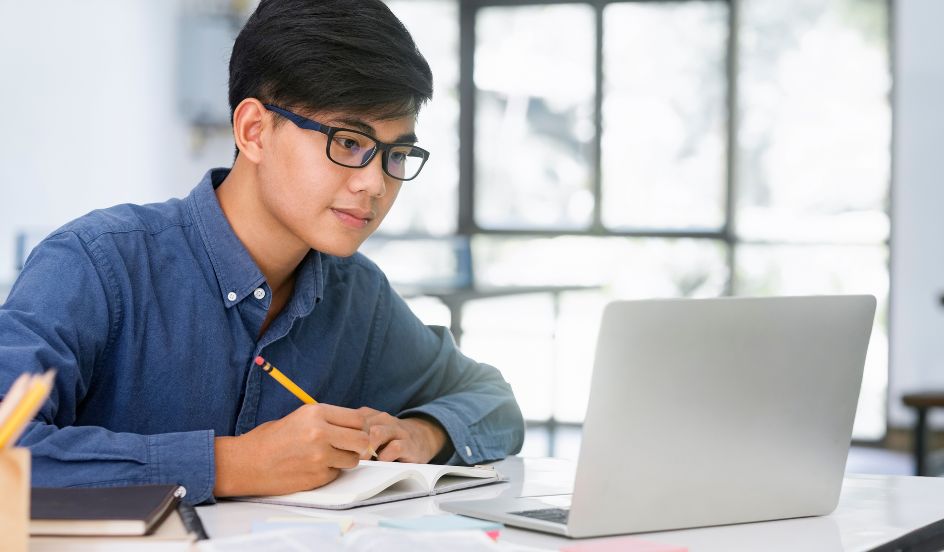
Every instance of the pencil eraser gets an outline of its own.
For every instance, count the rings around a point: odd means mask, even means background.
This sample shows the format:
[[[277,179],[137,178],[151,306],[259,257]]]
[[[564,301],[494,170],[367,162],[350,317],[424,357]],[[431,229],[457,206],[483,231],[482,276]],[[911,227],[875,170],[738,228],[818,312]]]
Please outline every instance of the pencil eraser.
[[[264,360],[261,356],[256,356],[255,359],[255,364],[261,366],[263,365],[265,361]]]

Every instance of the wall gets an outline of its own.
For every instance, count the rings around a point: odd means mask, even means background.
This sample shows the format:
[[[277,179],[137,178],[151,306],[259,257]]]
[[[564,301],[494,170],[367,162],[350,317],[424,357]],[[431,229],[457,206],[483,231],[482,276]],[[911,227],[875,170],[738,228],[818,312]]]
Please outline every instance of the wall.
[[[944,307],[939,300],[944,292],[944,112],[944,66],[940,53],[944,51],[944,3],[939,0],[901,0],[893,3],[895,46],[894,50],[895,88],[894,162],[892,196],[892,276],[890,325],[891,329],[889,395],[890,425],[910,424],[914,417],[901,406],[901,392],[925,388],[944,389]]]
[[[0,289],[14,277],[14,233],[25,229],[43,235],[89,210],[125,202],[150,202],[187,194],[209,166],[230,164],[232,143],[227,136],[217,137],[195,155],[189,128],[177,113],[177,23],[182,7],[179,1],[127,0],[85,0],[81,2],[0,0],[0,105],[3,109],[0,137],[0,203],[4,208],[0,223]]]

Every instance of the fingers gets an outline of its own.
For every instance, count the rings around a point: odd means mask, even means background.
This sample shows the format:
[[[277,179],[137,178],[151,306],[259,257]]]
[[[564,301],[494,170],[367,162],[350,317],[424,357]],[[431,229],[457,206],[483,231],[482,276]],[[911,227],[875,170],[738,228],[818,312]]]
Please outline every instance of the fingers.
[[[360,456],[368,450],[369,440],[365,427],[364,414],[351,409],[323,404],[303,405],[283,421],[292,418],[291,424],[295,429],[291,430],[295,435],[313,443],[319,443],[339,450],[351,452],[356,456]]]
[[[383,447],[393,440],[399,438],[403,437],[402,433],[399,427],[395,425],[373,425],[368,429],[369,439],[369,445],[373,450],[378,452],[378,459],[383,459],[379,453]]]
[[[381,412],[368,419],[369,429],[368,429],[370,445],[378,451],[378,460],[422,463],[428,461],[430,457],[423,457],[422,446],[418,434],[411,432],[412,418],[401,419],[386,413]]]
[[[355,410],[361,413],[365,416],[365,419],[367,419],[378,414],[381,414],[382,412],[372,408],[365,406],[363,406]]]
[[[320,404],[316,405],[307,405],[301,408],[318,408],[324,420],[334,425],[363,431],[366,425],[366,421],[371,414],[365,412],[363,408],[357,410],[326,404]]]
[[[328,443],[336,449],[353,453],[357,458],[368,452],[369,442],[368,434],[359,427],[355,429],[329,424],[325,427],[324,431]]]
[[[317,440],[322,440],[337,450],[338,454],[332,454],[328,465],[338,468],[350,468],[356,466],[359,459],[370,459],[372,451],[378,451],[377,459],[383,461],[395,461],[420,462],[425,461],[416,450],[416,440],[403,420],[384,412],[367,407],[352,409],[322,403],[315,405],[307,405],[300,408],[306,415],[326,423],[319,425]]]
[[[362,456],[358,453],[331,447],[330,451],[326,454],[326,465],[331,468],[344,469],[350,469],[356,467],[359,463]]]
[[[398,439],[387,442],[383,449],[378,451],[378,460],[391,462],[400,460],[408,462],[412,460],[403,457],[404,453],[404,441]]]

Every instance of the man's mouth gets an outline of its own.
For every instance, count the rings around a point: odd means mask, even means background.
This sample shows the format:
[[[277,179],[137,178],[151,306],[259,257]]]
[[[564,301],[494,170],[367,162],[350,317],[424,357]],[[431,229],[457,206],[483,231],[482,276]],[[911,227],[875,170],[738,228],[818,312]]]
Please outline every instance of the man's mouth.
[[[371,211],[357,208],[331,208],[332,211],[342,224],[354,228],[363,228],[367,226],[375,216]]]

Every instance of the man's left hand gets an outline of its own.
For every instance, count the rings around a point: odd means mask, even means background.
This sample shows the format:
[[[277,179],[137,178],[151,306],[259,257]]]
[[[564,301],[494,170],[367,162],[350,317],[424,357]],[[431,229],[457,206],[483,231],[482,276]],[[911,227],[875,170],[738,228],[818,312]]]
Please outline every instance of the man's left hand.
[[[418,417],[398,418],[389,414],[362,406],[360,411],[366,414],[366,426],[364,430],[368,432],[370,447],[378,453],[378,461],[396,461],[414,463],[427,463],[437,455],[446,443],[447,436],[443,428],[431,418]],[[361,459],[370,459],[368,452]]]

